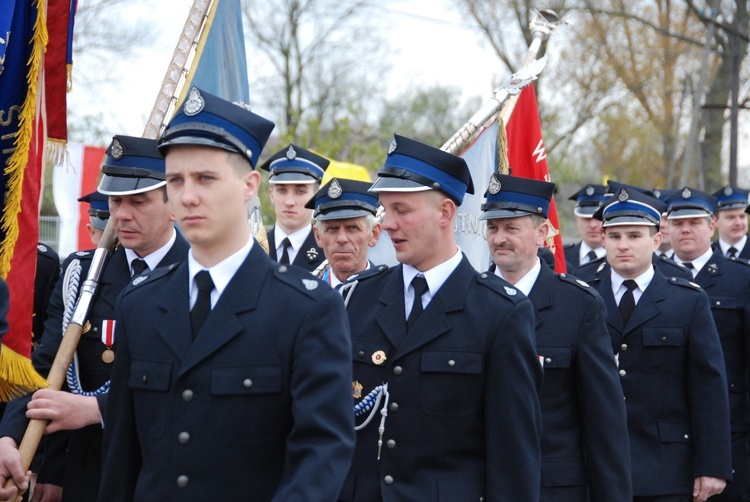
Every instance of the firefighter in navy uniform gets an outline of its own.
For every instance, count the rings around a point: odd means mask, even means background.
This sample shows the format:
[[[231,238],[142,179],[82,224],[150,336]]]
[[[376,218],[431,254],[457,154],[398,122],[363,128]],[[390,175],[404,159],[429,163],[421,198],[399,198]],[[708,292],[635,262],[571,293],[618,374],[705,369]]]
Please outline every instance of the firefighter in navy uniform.
[[[487,221],[487,239],[493,261],[491,270],[527,295],[535,307],[537,352],[544,362],[544,380],[540,397],[542,416],[542,473],[541,502],[632,502],[631,471],[625,405],[606,323],[606,309],[600,295],[584,282],[568,274],[557,274],[537,256],[537,247],[543,244],[548,232],[547,216],[555,184],[535,180],[493,173],[480,219]]]
[[[113,371],[109,413],[105,416],[107,445],[100,497],[101,502],[144,500],[279,500],[334,500],[346,474],[354,445],[353,418],[350,396],[351,368],[349,333],[342,300],[336,292],[301,268],[274,263],[252,237],[247,224],[247,202],[257,195],[261,177],[254,164],[274,127],[273,123],[241,107],[193,87],[160,139],[160,150],[165,154],[168,194],[175,217],[192,250],[182,264],[135,278],[117,302],[118,325],[123,341]]]
[[[582,265],[604,258],[604,250],[601,244],[601,223],[592,217],[606,198],[607,186],[592,184],[587,184],[568,199],[576,201],[574,212],[578,232],[582,240],[575,244],[566,245],[564,249],[565,258],[567,265],[567,270],[571,271]]]
[[[333,178],[305,205],[309,209],[314,209],[313,217],[315,221],[313,229],[317,243],[324,251],[328,264],[319,277],[335,289],[350,276],[368,269],[374,266],[367,257],[368,249],[377,245],[381,231],[381,225],[376,216],[378,205],[378,194],[368,191],[371,183],[346,179]]]
[[[620,379],[625,398],[632,462],[634,502],[702,502],[723,490],[727,481],[731,479],[730,422],[726,380],[721,345],[711,314],[707,295],[696,283],[675,277],[667,278],[652,264],[654,250],[660,246],[661,234],[657,231],[666,204],[641,192],[624,188],[608,200],[594,216],[602,221],[609,272],[598,277],[591,283],[602,297],[607,308],[607,323],[614,351],[618,359]]]
[[[352,391],[360,423],[353,465],[339,499],[345,501],[449,500],[522,501],[539,500],[541,419],[537,392],[541,384],[542,369],[534,346],[533,308],[527,297],[493,274],[477,273],[456,245],[453,229],[456,210],[466,193],[473,193],[473,184],[465,160],[397,134],[371,191],[378,192],[385,211],[383,227],[390,234],[400,265],[387,269],[383,266],[352,277],[343,287],[352,333],[353,376]],[[365,426],[363,421],[370,413],[374,418]]]
[[[290,144],[276,153],[259,167],[270,172],[268,193],[275,210],[276,221],[273,230],[268,235],[270,259],[283,264],[292,264],[313,271],[324,261],[325,257],[322,249],[317,245],[312,226],[312,210],[306,207],[307,202],[315,195],[330,161],[297,145]]]
[[[62,486],[62,500],[91,501],[97,498],[100,474],[102,431],[101,419],[106,409],[110,373],[117,346],[114,338],[115,300],[134,274],[141,272],[143,266],[152,269],[184,260],[189,246],[176,231],[166,197],[163,159],[156,150],[156,140],[115,135],[108,149],[99,191],[109,196],[109,206],[120,244],[108,260],[100,278],[99,283],[79,345],[68,388],[61,391],[43,389],[31,396],[19,398],[9,404],[0,426],[0,464],[21,485],[25,473],[20,472],[20,459],[15,448],[20,441],[28,422],[27,417],[52,420],[46,431],[70,429],[68,450],[64,462],[65,471]],[[65,275],[77,274],[81,282],[85,279],[93,256],[92,251],[79,251],[69,256],[63,263],[63,275],[53,293],[41,345],[33,352],[32,362],[41,375],[47,375],[60,343],[63,331],[63,315],[67,304],[74,300],[65,297],[66,286]],[[46,457],[39,473],[41,481],[46,467],[61,460]],[[54,489],[42,483],[35,490]],[[0,489],[0,497],[7,498],[8,491]]]
[[[748,207],[748,195],[750,191],[730,185],[726,185],[712,194],[717,201],[714,207],[715,223],[718,235],[712,246],[714,250],[718,249],[728,258],[740,258],[746,260],[750,259],[750,247],[747,243],[748,221],[747,211]]]
[[[750,267],[745,260],[726,258],[721,247],[714,249],[710,245],[716,221],[712,219],[712,212],[719,205],[714,197],[698,190],[686,187],[674,194],[668,199],[667,215],[670,235],[675,253],[675,260],[689,267],[693,275],[693,279],[708,295],[714,320],[722,345],[728,386],[732,431],[733,482],[728,484],[723,494],[715,496],[712,501],[736,502],[750,500],[750,462],[748,448],[750,437],[750,403],[748,391],[748,374],[750,370]]]

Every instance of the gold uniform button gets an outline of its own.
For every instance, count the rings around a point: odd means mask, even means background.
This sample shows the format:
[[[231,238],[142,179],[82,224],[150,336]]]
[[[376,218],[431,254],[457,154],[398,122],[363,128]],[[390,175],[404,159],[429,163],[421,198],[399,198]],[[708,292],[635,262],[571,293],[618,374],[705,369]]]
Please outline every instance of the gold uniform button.
[[[247,378],[243,380],[243,387],[245,387],[247,389],[251,388],[253,384],[252,380],[249,378]]]

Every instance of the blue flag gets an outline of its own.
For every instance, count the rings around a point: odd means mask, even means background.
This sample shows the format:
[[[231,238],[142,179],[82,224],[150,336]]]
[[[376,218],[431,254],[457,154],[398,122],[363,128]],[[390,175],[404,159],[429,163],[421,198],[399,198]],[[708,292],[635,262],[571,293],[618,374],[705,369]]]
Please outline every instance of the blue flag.
[[[242,16],[240,0],[216,0],[212,6],[202,34],[193,64],[181,93],[180,103],[191,86],[195,86],[231,102],[249,103],[249,87]]]

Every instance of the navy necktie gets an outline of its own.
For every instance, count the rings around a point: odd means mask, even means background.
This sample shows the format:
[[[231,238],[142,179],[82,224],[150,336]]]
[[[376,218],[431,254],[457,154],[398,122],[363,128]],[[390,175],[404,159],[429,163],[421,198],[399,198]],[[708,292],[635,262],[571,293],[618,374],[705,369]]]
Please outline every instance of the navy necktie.
[[[214,287],[210,274],[207,270],[201,270],[195,277],[198,290],[198,294],[197,299],[190,313],[191,333],[193,340],[195,340],[211,310],[211,293]]]
[[[415,295],[412,308],[407,320],[407,333],[411,329],[414,324],[423,311],[422,298],[423,294],[428,291],[428,285],[426,279],[420,276],[415,276],[411,283],[415,291]]]
[[[595,251],[591,250],[586,254],[589,263],[596,260],[597,258]]]
[[[621,298],[618,307],[619,310],[623,319],[624,325],[627,325],[628,322],[636,305],[633,292],[637,287],[636,281],[631,279],[623,281],[623,285],[628,289]]]
[[[140,258],[136,258],[131,264],[133,271],[133,277],[137,276],[143,273],[144,271],[149,269],[148,265],[146,264],[145,260]]]
[[[729,248],[727,253],[727,257],[732,258],[736,258],[737,256],[737,252],[738,250],[734,247],[733,246]]]
[[[282,241],[282,246],[283,250],[280,260],[279,258],[279,263],[284,264],[288,264],[290,263],[289,258],[288,249],[291,245],[291,243],[288,237]]]

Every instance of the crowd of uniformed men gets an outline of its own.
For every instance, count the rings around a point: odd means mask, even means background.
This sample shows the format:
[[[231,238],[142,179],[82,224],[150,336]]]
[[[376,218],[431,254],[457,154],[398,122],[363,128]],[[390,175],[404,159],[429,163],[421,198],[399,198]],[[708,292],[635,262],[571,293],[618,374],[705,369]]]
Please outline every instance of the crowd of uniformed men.
[[[554,184],[494,173],[488,186],[475,187],[464,159],[396,134],[373,184],[337,178],[320,187],[328,160],[292,143],[257,165],[274,123],[194,87],[158,141],[115,135],[108,149],[97,193],[88,195],[91,241],[96,245],[109,218],[119,242],[103,271],[64,390],[44,389],[9,403],[0,423],[0,483],[12,480],[14,487],[0,490],[0,500],[15,498],[31,487],[31,474],[23,471],[18,446],[30,417],[50,420],[34,465],[33,501],[267,500],[286,501],[412,501],[609,502],[750,501],[748,365],[750,352],[750,247],[747,243],[748,191],[729,185],[711,195],[690,187],[659,191],[618,183],[585,186],[572,197],[581,241],[564,249],[569,273],[555,273],[543,256]],[[93,254],[82,250],[66,258],[56,283],[57,269],[37,275],[39,299],[33,363],[42,376],[48,373]],[[492,263],[476,271],[455,243],[454,219],[466,193],[485,192],[482,212]],[[248,231],[248,203],[262,189],[259,168],[270,172],[268,193],[277,215],[266,252]],[[389,234],[399,265],[391,267],[371,263],[366,256],[383,229]]]

